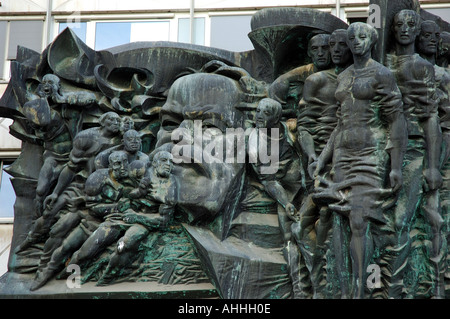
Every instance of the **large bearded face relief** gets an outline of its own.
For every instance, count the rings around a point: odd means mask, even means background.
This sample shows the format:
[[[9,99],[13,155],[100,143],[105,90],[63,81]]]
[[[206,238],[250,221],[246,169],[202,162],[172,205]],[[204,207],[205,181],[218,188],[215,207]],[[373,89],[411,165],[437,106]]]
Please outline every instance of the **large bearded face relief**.
[[[204,73],[198,73],[184,76],[176,80],[169,91],[167,100],[161,110],[161,128],[158,134],[157,148],[162,148],[172,151],[174,166],[174,176],[177,181],[177,204],[190,214],[193,220],[201,216],[212,217],[220,213],[227,213],[223,209],[227,202],[238,200],[236,198],[230,198],[229,194],[234,191],[242,176],[245,161],[242,156],[245,152],[245,141],[236,137],[235,132],[242,133],[239,137],[243,137],[243,130],[244,117],[243,112],[238,109],[243,95],[237,81],[223,75]]]

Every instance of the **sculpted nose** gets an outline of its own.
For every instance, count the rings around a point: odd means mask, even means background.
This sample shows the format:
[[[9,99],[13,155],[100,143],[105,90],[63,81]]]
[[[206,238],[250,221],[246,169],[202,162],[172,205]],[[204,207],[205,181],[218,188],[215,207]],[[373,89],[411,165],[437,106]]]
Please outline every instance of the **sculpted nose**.
[[[193,120],[184,120],[180,123],[179,127],[172,132],[171,138],[174,143],[178,143],[182,142],[184,143],[191,144],[193,140],[194,130],[194,124]]]
[[[180,123],[179,128],[180,128],[191,131],[193,131],[194,125],[194,121],[192,120],[184,120]]]

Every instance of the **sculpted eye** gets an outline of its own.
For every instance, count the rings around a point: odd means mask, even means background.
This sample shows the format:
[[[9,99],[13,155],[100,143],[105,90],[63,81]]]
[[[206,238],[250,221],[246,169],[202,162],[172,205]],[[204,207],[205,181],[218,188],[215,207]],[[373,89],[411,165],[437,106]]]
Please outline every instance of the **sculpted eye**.
[[[180,123],[170,119],[163,119],[161,125],[164,130],[168,131],[172,131],[174,130],[178,127]]]

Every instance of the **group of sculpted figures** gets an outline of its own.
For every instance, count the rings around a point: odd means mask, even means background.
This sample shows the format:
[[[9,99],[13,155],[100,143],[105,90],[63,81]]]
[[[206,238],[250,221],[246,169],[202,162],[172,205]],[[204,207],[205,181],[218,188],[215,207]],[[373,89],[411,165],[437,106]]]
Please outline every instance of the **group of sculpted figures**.
[[[284,73],[271,83],[256,81],[243,69],[213,60],[200,71],[179,77],[171,86],[160,112],[161,127],[155,144],[149,153],[142,152],[141,134],[134,126],[133,119],[111,111],[100,115],[97,127],[82,128],[84,110],[96,103],[97,96],[88,90],[62,94],[60,80],[54,73],[45,75],[36,91],[22,107],[22,112],[44,146],[43,163],[37,182],[35,202],[35,219],[28,234],[14,252],[19,256],[38,243],[44,243],[31,290],[38,290],[72,263],[83,267],[113,244],[114,249],[97,284],[108,284],[136,259],[141,242],[152,232],[167,230],[179,214],[187,215],[184,222],[195,220],[197,216],[226,214],[240,197],[236,195],[243,168],[253,180],[254,191],[261,191],[278,204],[277,212],[294,298],[328,298],[327,282],[334,281],[339,288],[341,298],[364,298],[368,296],[368,267],[382,260],[390,275],[381,284],[386,288],[384,297],[399,298],[415,297],[404,288],[411,278],[409,262],[413,249],[412,225],[421,219],[429,237],[425,255],[432,297],[445,298],[445,275],[447,271],[447,229],[449,190],[449,156],[450,72],[445,49],[450,45],[450,39],[434,21],[422,21],[414,10],[402,10],[394,16],[392,52],[388,52],[384,65],[372,59],[372,50],[378,41],[378,33],[372,25],[357,22],[328,34],[317,34],[310,38],[307,53],[313,62]],[[256,158],[243,164],[236,161],[216,161],[204,157],[210,153],[203,152],[203,162],[195,161],[194,141],[173,132],[195,132],[196,120],[201,120],[202,146],[214,139],[225,145],[227,128],[254,128],[245,138],[246,158]],[[296,94],[299,101],[296,119],[283,117],[284,106],[290,94]],[[275,164],[258,157],[260,148],[265,148],[265,155],[278,150]],[[333,251],[333,264],[328,263],[327,251]],[[181,163],[174,147],[184,151]],[[241,96],[259,96],[257,103]],[[246,196],[244,204],[251,203],[251,196]]]

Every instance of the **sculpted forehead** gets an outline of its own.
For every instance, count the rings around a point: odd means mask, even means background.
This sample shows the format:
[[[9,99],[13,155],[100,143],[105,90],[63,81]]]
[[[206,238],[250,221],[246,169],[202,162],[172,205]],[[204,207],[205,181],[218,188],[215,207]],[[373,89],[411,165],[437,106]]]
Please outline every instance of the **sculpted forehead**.
[[[241,92],[236,81],[224,76],[213,74],[199,73],[185,76],[175,81],[171,88],[166,102],[161,110],[162,116],[171,116],[179,119],[204,120],[208,118],[218,119],[224,123],[219,126],[233,127],[237,125],[242,116],[242,112],[237,111],[236,106],[240,103]]]
[[[161,109],[161,113],[162,118],[171,118],[181,122],[183,119],[196,120],[202,120],[213,119],[215,125],[222,129],[226,127],[236,127],[242,124],[243,113],[236,108],[240,103],[242,96],[242,92],[237,81],[222,75],[203,73],[198,73],[185,76],[176,80],[170,89],[168,97],[166,102]]]
[[[436,32],[440,31],[440,29],[438,25],[434,22],[430,21],[424,21],[421,25],[421,31],[422,33],[431,32]]]
[[[310,39],[309,46],[323,46],[328,45],[329,39],[330,36],[325,34],[320,34],[315,36]]]
[[[46,74],[45,76],[44,74],[43,81],[52,81],[56,83],[59,83],[60,79],[56,75],[50,74]]]
[[[333,32],[330,37],[330,42],[346,42],[347,38],[347,31],[345,30],[340,30],[342,31]]]
[[[394,21],[396,22],[400,21],[407,22],[413,21],[412,22],[416,23],[417,18],[417,14],[413,11],[409,10],[402,10],[394,17]]]
[[[368,26],[366,24],[360,23],[353,23],[355,24],[351,24],[348,29],[348,34],[354,34],[359,33],[370,34],[370,30]]]
[[[235,82],[231,79],[221,75],[200,73],[186,76],[179,79],[172,86],[169,93],[168,100],[175,100],[179,103],[185,105],[219,104],[238,103],[239,91]]]

